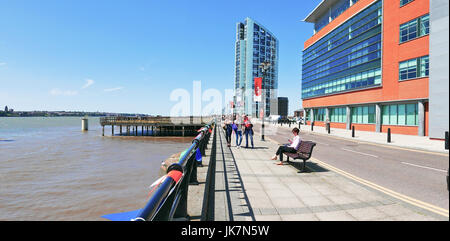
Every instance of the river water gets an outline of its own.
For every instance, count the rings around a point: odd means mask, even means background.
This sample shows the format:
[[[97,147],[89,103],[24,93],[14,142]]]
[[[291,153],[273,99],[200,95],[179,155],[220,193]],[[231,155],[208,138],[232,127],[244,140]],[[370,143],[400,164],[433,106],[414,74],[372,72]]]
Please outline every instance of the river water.
[[[0,118],[0,220],[106,220],[100,217],[106,214],[130,211],[143,208],[148,200],[149,185],[158,178],[158,174],[161,163],[171,155],[187,148],[193,138],[172,137],[168,138],[148,137],[110,137],[110,129],[105,128],[105,137],[101,136],[102,132],[98,118],[89,118],[89,131],[81,132],[81,117],[44,117]]]

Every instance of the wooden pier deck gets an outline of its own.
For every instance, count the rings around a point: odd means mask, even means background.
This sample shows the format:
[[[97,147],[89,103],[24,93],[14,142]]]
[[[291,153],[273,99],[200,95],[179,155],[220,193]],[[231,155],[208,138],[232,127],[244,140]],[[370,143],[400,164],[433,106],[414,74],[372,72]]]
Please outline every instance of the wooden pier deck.
[[[193,116],[185,117],[119,117],[100,117],[100,124],[102,127],[102,136],[105,136],[105,126],[111,126],[111,135],[114,136],[114,127],[119,127],[119,136],[192,136],[196,135],[198,129],[211,122],[213,118],[211,117],[197,117]]]

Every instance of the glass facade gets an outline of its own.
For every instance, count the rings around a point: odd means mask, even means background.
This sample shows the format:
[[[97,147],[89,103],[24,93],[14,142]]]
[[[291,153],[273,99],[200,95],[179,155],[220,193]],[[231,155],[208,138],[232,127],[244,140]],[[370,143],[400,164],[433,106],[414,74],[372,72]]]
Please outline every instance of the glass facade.
[[[429,76],[429,56],[424,56],[422,57],[421,57],[409,60],[403,61],[399,63],[399,80],[405,80]]]
[[[375,124],[376,120],[375,107],[374,105],[370,105],[368,106],[364,106],[352,107],[351,110],[351,122],[353,123],[366,124]]]
[[[330,118],[330,122],[334,122],[345,123],[346,121],[346,108],[344,107],[340,107],[342,108],[330,108],[329,113]]]
[[[308,98],[330,94],[343,91],[347,91],[379,85],[381,84],[381,28],[382,16],[381,1],[377,1],[344,23],[327,35],[303,51],[302,82],[302,98]],[[337,13],[343,9],[336,8]]]
[[[382,124],[387,125],[397,125],[418,126],[418,104],[395,104],[393,105],[384,105],[382,108]]]
[[[429,34],[429,14],[426,15],[412,20],[406,23],[400,25],[400,43],[401,43]]]
[[[306,111],[306,119],[307,121],[311,121],[311,110],[309,109],[307,110]]]
[[[315,109],[314,112],[314,121],[325,121],[326,111],[326,109],[325,108],[321,108],[319,109]]]

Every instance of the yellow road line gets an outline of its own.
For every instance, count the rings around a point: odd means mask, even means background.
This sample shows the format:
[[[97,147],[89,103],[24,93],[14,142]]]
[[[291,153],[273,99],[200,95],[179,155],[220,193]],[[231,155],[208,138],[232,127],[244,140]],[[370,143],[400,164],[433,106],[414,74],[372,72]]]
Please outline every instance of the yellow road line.
[[[319,164],[325,167],[346,177],[363,184],[384,193],[388,195],[403,201],[413,205],[427,210],[440,215],[447,217],[449,217],[449,210],[435,206],[431,204],[415,199],[405,195],[401,194],[368,181],[364,179],[360,178],[341,170],[323,162],[315,158],[310,158]]]

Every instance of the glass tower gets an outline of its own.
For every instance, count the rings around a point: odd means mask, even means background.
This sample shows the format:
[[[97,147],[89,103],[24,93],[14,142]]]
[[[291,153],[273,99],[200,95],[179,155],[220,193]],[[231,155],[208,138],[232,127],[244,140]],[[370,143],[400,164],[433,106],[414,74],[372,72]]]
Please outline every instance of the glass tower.
[[[265,116],[269,116],[271,113],[270,103],[276,103],[278,84],[278,40],[273,34],[264,27],[250,18],[246,18],[243,23],[239,22],[236,27],[236,47],[235,70],[235,100],[236,106],[235,113],[248,115],[253,117],[257,116],[264,102],[265,102]],[[260,103],[254,101],[254,77],[264,77],[262,84],[263,94],[264,100]],[[270,62],[270,67],[264,76],[259,65],[265,62]]]

